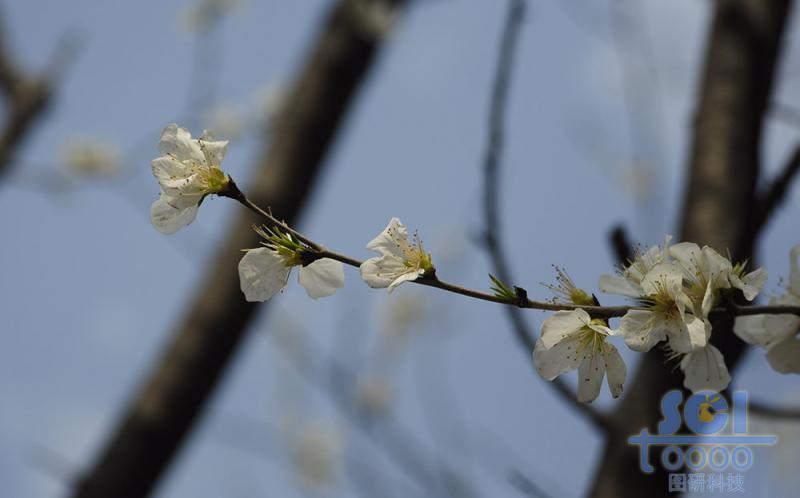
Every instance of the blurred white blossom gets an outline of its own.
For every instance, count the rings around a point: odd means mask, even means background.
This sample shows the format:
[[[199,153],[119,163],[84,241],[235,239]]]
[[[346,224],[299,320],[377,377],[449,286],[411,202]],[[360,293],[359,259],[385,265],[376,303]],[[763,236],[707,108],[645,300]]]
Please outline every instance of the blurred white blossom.
[[[382,375],[370,374],[364,376],[356,382],[355,399],[360,409],[368,415],[375,416],[383,415],[389,411],[394,400],[394,396],[391,384],[388,378]]]
[[[73,138],[65,143],[62,150],[63,162],[69,173],[79,176],[92,177],[110,177],[118,174],[124,169],[120,150],[112,144],[97,139]]]
[[[299,427],[294,439],[292,452],[294,467],[302,483],[309,487],[316,488],[327,487],[333,485],[337,477],[338,468],[343,450],[343,438],[339,429],[331,423],[324,421],[313,421]]]
[[[226,16],[233,12],[240,4],[240,0],[200,0],[195,4],[187,7],[181,14],[181,21],[184,28],[191,33],[203,33],[208,31]]]
[[[235,139],[242,135],[245,124],[240,112],[231,104],[218,104],[209,111],[206,120],[209,129],[214,130],[215,135],[228,139]]]

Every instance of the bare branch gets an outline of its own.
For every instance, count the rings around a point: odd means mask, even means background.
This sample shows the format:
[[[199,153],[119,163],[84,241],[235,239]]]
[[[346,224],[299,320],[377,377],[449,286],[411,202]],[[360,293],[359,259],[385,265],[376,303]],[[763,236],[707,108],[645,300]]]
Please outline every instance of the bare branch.
[[[51,98],[51,86],[54,80],[46,74],[35,78],[24,73],[13,59],[9,48],[4,25],[0,19],[0,90],[4,93],[7,103],[7,111],[4,124],[0,134],[0,178],[10,170],[14,153],[28,135],[32,127],[45,111]],[[62,57],[55,57],[52,63],[63,63]]]
[[[694,241],[723,251],[730,247],[734,259],[743,260],[751,256],[755,241],[751,221],[758,175],[762,128],[771,94],[786,23],[793,3],[789,0],[720,0],[713,3],[714,15],[706,50],[704,72],[700,88],[693,135],[687,190],[683,208],[681,239]],[[614,430],[609,436],[599,462],[590,494],[597,497],[669,496],[666,471],[661,467],[650,475],[638,472],[638,452],[626,443],[629,435],[646,427],[655,432],[660,415],[660,398],[666,391],[682,387],[680,376],[670,370],[659,351],[654,350],[644,355],[634,376],[627,384],[626,393],[610,418],[614,423]],[[745,349],[745,344],[732,333],[733,319],[721,316],[714,319],[714,333],[711,340],[721,351],[730,369],[734,368]]]
[[[257,220],[246,212],[228,225],[228,231],[208,273],[197,286],[198,292],[188,307],[184,320],[175,327],[171,342],[121,419],[95,464],[76,486],[72,496],[83,498],[139,498],[150,493],[204,409],[209,398],[233,357],[259,307],[243,300],[235,269],[241,256],[241,248],[258,245],[258,237],[249,227]],[[291,88],[287,111],[273,131],[270,145],[257,164],[251,192],[255,201],[271,207],[276,216],[293,223],[298,219],[306,199],[357,90],[368,74],[382,38],[366,32],[352,12],[350,0],[341,0],[331,6],[307,61]],[[401,6],[404,2],[395,0],[392,5]]]
[[[496,275],[504,282],[512,282],[510,266],[501,238],[501,228],[499,180],[499,174],[504,136],[505,112],[513,66],[513,59],[520,31],[525,14],[526,4],[524,0],[510,0],[501,41],[497,66],[492,89],[488,128],[488,141],[483,162],[484,178],[484,204],[485,222],[484,243]],[[529,328],[519,308],[510,305],[506,310],[517,340],[527,355],[531,355],[535,345],[535,335]],[[578,409],[598,428],[604,427],[605,422],[602,416],[589,405],[578,402],[573,392],[560,378],[556,378],[551,384],[564,401]]]
[[[775,211],[783,202],[787,191],[800,170],[800,144],[797,144],[789,159],[783,168],[781,173],[760,196],[756,205],[757,207],[753,222],[753,229],[754,233],[759,233],[767,225]]]

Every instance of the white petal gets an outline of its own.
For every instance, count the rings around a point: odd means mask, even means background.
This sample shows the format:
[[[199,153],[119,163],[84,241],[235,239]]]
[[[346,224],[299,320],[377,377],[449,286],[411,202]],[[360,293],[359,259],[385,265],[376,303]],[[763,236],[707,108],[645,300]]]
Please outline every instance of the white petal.
[[[290,268],[286,266],[284,258],[275,251],[262,246],[262,248],[248,250],[239,263],[238,267],[241,289],[247,301],[253,302],[255,301],[262,302],[267,300],[285,287],[289,276]]]
[[[800,262],[798,261],[800,258],[800,245],[795,245],[790,252],[790,262],[791,266],[790,271],[790,288],[794,294],[800,296]]]
[[[776,343],[769,348],[767,352],[767,359],[775,371],[782,373],[800,373],[800,342],[793,336],[780,342]]]
[[[749,301],[753,300],[761,290],[768,277],[767,270],[760,268],[741,277],[741,278],[733,274],[730,277],[731,284],[736,288],[740,289],[743,293],[745,298]]]
[[[734,326],[734,333],[747,343],[754,345],[765,345],[768,341],[768,335],[765,328],[765,321],[766,315],[753,315],[751,316],[741,316],[736,318]]]
[[[377,252],[382,255],[391,255],[405,259],[411,249],[408,243],[408,236],[406,228],[398,218],[392,218],[386,228],[375,238],[367,244],[366,249]]]
[[[669,254],[680,263],[680,265],[688,270],[696,268],[699,265],[701,256],[701,249],[697,244],[690,242],[683,242],[673,245],[669,249]]]
[[[181,228],[191,223],[196,217],[198,206],[194,205],[180,209],[173,206],[162,196],[151,205],[151,222],[156,229],[162,233],[166,234],[170,234],[174,233]]]
[[[711,284],[715,289],[722,288],[730,288],[729,277],[732,271],[732,266],[731,262],[709,246],[704,246],[702,250],[702,271]]]
[[[707,320],[699,318],[688,313],[685,317],[685,321],[673,320],[669,323],[670,327],[667,333],[670,348],[674,351],[680,353],[687,353],[696,349],[705,347],[711,332],[711,325]]]
[[[633,298],[641,297],[643,293],[642,288],[623,277],[608,275],[601,275],[599,282],[599,287],[602,292],[620,295]]]
[[[204,151],[206,156],[208,166],[219,166],[222,162],[226,153],[229,142],[226,140],[215,140],[211,134],[206,129],[199,139],[199,145],[202,151]]]
[[[380,256],[366,260],[360,267],[361,278],[372,288],[384,288],[389,287],[398,276],[407,272],[409,269],[404,265],[402,260],[390,255]]]
[[[421,274],[419,271],[415,271],[411,270],[413,271],[408,271],[396,277],[387,288],[387,291],[391,293],[396,287],[405,282],[411,281],[415,280],[421,276]]]
[[[766,332],[764,346],[768,347],[772,344],[783,341],[787,338],[795,336],[800,328],[800,317],[793,315],[767,315],[764,319],[764,328]]]
[[[549,349],[559,342],[575,335],[585,326],[590,322],[590,316],[583,310],[578,309],[570,311],[558,311],[544,321],[541,328],[540,339],[544,348]]]
[[[635,351],[642,352],[649,351],[655,344],[666,339],[664,332],[663,327],[654,327],[657,321],[657,316],[653,313],[648,311],[632,310],[626,313],[622,318],[620,322],[620,331],[624,337],[627,346]]]
[[[729,384],[731,379],[723,357],[720,351],[710,344],[706,346],[693,351],[685,355],[681,361],[680,366],[684,373],[684,386],[693,392],[707,389],[719,392],[723,391]]]
[[[166,155],[157,158],[151,161],[151,167],[153,174],[158,180],[162,187],[177,188],[185,184],[187,176],[191,175],[191,169],[173,157]]]
[[[582,361],[579,367],[578,388],[578,401],[585,403],[591,402],[597,398],[599,394],[605,374],[605,362],[600,354],[590,355]]]
[[[323,258],[315,261],[306,266],[301,268],[298,273],[298,281],[306,290],[309,296],[315,299],[331,295],[344,286],[344,271],[342,263],[328,258]]]
[[[180,161],[191,161],[197,164],[205,164],[205,157],[202,152],[197,141],[193,140],[189,131],[174,124],[170,124],[163,130],[158,147],[162,153],[174,156]]]
[[[578,338],[571,338],[560,342],[551,348],[546,348],[542,343],[541,339],[537,341],[534,349],[533,356],[534,362],[538,372],[545,380],[552,380],[561,374],[572,370],[578,367],[579,363],[586,357],[586,353],[577,354],[581,346]]]
[[[605,344],[603,351],[603,355],[606,369],[607,381],[608,386],[613,398],[617,398],[621,395],[626,377],[627,371],[626,365],[616,347],[610,344]]]
[[[672,293],[678,293],[682,289],[683,273],[676,263],[670,261],[660,263],[652,267],[643,278],[641,284],[645,294],[650,295],[657,294],[662,287],[666,285],[666,289]]]

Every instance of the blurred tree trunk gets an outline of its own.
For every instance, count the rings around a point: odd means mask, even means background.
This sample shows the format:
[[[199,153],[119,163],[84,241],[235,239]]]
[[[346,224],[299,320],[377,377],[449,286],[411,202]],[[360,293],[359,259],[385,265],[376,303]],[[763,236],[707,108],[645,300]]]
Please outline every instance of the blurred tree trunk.
[[[250,212],[242,209],[238,218],[229,225],[225,242],[213,259],[214,264],[197,287],[198,291],[173,333],[173,338],[160,361],[155,365],[94,465],[76,487],[73,496],[83,498],[129,498],[146,496],[151,492],[206,405],[208,399],[234,355],[259,307],[245,301],[240,289],[237,268],[242,249],[258,246],[258,237],[250,228],[257,220]],[[359,15],[355,2],[343,0],[333,6],[322,26],[310,56],[292,88],[269,147],[257,165],[247,191],[250,198],[259,205],[269,206],[277,217],[295,225],[329,148],[359,86],[367,75],[381,40]]]
[[[791,9],[791,0],[721,0],[714,3],[713,20],[706,50],[704,71],[695,119],[687,187],[679,239],[711,246],[723,254],[729,249],[735,261],[752,257],[757,229],[753,225],[756,181],[759,173],[759,156],[764,117],[767,110],[785,26]],[[655,463],[656,472],[650,476],[639,471],[638,448],[627,445],[627,438],[647,426],[652,433],[661,417],[659,406],[661,396],[668,390],[682,387],[681,377],[664,358],[663,351],[657,348],[643,356],[635,375],[629,383],[626,395],[611,416],[612,427],[607,436],[605,449],[597,468],[591,494],[597,497],[669,496],[667,473]],[[714,322],[712,342],[722,351],[729,368],[733,369],[744,351],[744,345],[732,332],[732,319]],[[651,462],[657,462],[661,452],[651,451]]]

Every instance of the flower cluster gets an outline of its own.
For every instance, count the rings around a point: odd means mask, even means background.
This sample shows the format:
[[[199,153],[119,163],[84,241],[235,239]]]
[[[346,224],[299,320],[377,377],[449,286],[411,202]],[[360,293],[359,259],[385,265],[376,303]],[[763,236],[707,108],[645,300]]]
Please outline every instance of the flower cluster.
[[[545,320],[532,354],[538,373],[548,381],[574,369],[579,371],[578,401],[589,403],[598,397],[604,378],[613,397],[621,395],[627,372],[623,357],[611,341],[619,336],[630,350],[645,353],[661,343],[669,359],[677,360],[684,375],[684,386],[693,391],[706,389],[722,391],[731,381],[722,353],[712,344],[711,311],[720,306],[733,311],[737,291],[749,302],[757,297],[768,276],[762,268],[747,273],[746,262],[734,264],[712,248],[687,242],[672,245],[668,235],[663,244],[641,251],[615,275],[603,275],[599,282],[599,290],[633,299],[635,305],[613,312],[601,307],[595,295],[579,288],[563,269],[557,268],[556,285],[546,286],[556,294],[551,304],[530,300],[525,289],[507,286],[491,274],[493,295],[439,281],[431,258],[416,233],[412,238],[400,220],[392,217],[385,229],[365,246],[378,255],[363,262],[328,250],[295,231],[250,201],[220,168],[228,142],[215,140],[206,132],[195,140],[188,131],[173,124],[165,127],[158,145],[162,155],[152,161],[152,170],[161,187],[160,197],[151,207],[151,222],[162,233],[172,233],[193,221],[204,198],[212,194],[233,198],[268,219],[270,225],[253,228],[262,237],[261,247],[246,250],[238,266],[241,289],[247,301],[267,301],[286,287],[293,267],[298,267],[298,281],[312,299],[329,296],[344,286],[343,263],[359,267],[361,277],[371,288],[386,288],[390,293],[402,283],[414,281],[471,297],[519,307],[562,310]],[[765,348],[768,362],[780,373],[800,373],[800,318],[794,309],[783,308],[741,311],[733,330],[743,341]],[[791,272],[786,294],[771,299],[770,304],[781,307],[800,307],[800,244],[791,250]],[[617,328],[612,328],[607,319],[593,318],[590,312],[605,316],[621,316]],[[752,315],[761,311],[774,314]]]
[[[771,366],[777,371],[783,373],[800,373],[800,342],[797,337],[800,327],[800,317],[793,315],[759,315],[739,317],[735,322],[734,331],[741,339],[750,344],[762,347],[766,350],[766,357]],[[785,294],[770,299],[770,304],[779,305],[800,306],[800,248],[800,244],[792,248],[790,255],[790,279]]]
[[[534,351],[534,360],[540,375],[549,380],[575,368],[579,369],[579,401],[592,401],[598,396],[603,377],[607,374],[610,391],[615,398],[621,393],[625,375],[625,366],[615,347],[607,342],[610,337],[621,336],[628,347],[636,352],[644,352],[663,342],[671,358],[679,358],[685,386],[694,391],[705,389],[721,390],[728,386],[730,377],[721,353],[710,341],[712,329],[708,314],[721,301],[724,292],[739,288],[747,300],[754,300],[768,276],[762,268],[745,274],[744,264],[734,265],[710,247],[687,242],[670,246],[671,237],[667,236],[663,246],[653,246],[638,254],[614,276],[605,275],[600,278],[600,290],[634,299],[641,306],[626,313],[615,330],[610,329],[605,321],[591,319],[583,309],[558,312],[543,323],[541,336]],[[562,300],[584,306],[594,304],[588,293],[576,287],[563,270],[558,270],[558,287],[551,287]]]

